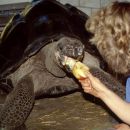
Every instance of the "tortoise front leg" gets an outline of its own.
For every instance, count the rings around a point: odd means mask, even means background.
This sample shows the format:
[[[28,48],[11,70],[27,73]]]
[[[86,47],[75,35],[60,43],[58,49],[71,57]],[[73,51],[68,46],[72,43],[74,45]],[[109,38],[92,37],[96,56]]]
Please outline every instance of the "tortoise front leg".
[[[120,97],[124,99],[125,95],[125,86],[123,86],[120,82],[115,79],[109,74],[100,69],[96,68],[91,68],[90,70],[93,75],[98,78],[110,89],[120,96]]]
[[[29,115],[32,109],[34,102],[34,91],[33,84],[31,78],[27,77],[23,78],[11,92],[7,97],[7,98],[2,108],[0,115],[0,128],[4,128],[1,130],[8,129],[14,129],[20,126],[24,123],[26,119]]]

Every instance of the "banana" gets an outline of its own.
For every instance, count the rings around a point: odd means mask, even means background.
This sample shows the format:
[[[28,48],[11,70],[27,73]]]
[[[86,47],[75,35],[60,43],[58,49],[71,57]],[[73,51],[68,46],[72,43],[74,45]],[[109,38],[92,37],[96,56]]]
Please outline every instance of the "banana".
[[[89,70],[89,68],[85,65],[82,63],[81,62],[69,57],[65,57],[65,60],[64,65],[68,67],[69,67],[69,68],[74,76],[79,80],[82,80],[86,78],[87,76],[86,75]]]

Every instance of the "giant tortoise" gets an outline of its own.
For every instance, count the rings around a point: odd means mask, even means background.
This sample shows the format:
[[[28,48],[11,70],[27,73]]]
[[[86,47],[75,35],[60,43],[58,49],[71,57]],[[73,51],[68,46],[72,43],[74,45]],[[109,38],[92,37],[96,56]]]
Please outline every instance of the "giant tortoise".
[[[60,64],[60,60],[62,60],[62,55],[66,55],[82,61],[90,67],[90,71],[107,85],[107,86],[116,91],[121,95],[124,96],[123,89],[125,88],[107,73],[101,69],[105,64],[102,65],[102,58],[94,46],[90,45],[89,40],[91,34],[86,31],[84,26],[88,16],[73,6],[69,4],[64,5],[54,0],[40,0],[31,3],[28,7],[19,14],[16,14],[8,23],[3,31],[1,35],[0,54],[0,89],[7,92],[8,94],[4,104],[1,109],[0,114],[0,128],[5,129],[19,129],[23,125],[30,113],[33,107],[36,98],[43,98],[46,96],[60,95],[68,93],[82,90],[80,85],[74,77]],[[55,53],[58,51],[61,56],[61,59],[56,60]]]

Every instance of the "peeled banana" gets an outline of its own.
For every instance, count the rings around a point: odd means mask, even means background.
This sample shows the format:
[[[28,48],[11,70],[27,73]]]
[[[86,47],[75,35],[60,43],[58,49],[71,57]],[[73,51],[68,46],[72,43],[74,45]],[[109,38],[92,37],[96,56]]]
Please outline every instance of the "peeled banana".
[[[87,76],[86,75],[89,70],[89,68],[85,65],[82,63],[81,62],[69,57],[65,57],[64,65],[68,67],[69,67],[69,68],[74,76],[79,80],[84,80]]]

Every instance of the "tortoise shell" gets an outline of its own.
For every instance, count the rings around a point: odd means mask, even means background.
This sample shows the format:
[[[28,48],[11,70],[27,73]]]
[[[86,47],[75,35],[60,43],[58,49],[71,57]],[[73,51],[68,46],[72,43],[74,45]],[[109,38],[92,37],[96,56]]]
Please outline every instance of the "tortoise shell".
[[[57,40],[61,37],[64,36],[69,36],[77,38],[81,40],[83,44],[85,44],[86,47],[90,53],[93,53],[97,55],[99,54],[95,47],[91,45],[90,46],[89,39],[92,35],[86,31],[84,26],[86,21],[89,17],[84,13],[75,7],[69,4],[64,5],[54,0],[38,0],[40,1],[35,1],[33,2],[29,5],[20,13],[12,17],[5,27],[1,35],[0,52],[0,77],[3,78],[14,71],[25,61],[33,55],[34,55],[43,47],[49,43]]]

